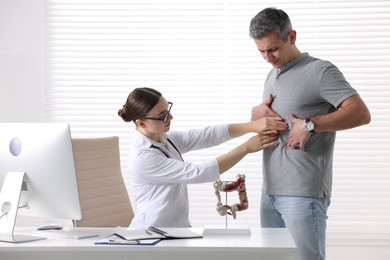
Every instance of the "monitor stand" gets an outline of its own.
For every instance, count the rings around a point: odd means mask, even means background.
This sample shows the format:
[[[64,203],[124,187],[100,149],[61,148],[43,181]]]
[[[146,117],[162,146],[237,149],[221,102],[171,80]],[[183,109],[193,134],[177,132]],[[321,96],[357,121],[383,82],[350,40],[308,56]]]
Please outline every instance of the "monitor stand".
[[[45,239],[45,237],[36,236],[28,235],[22,235],[14,234],[14,230],[19,204],[22,188],[24,178],[26,174],[25,172],[8,172],[4,181],[0,194],[0,241],[5,242],[18,243],[38,240]]]

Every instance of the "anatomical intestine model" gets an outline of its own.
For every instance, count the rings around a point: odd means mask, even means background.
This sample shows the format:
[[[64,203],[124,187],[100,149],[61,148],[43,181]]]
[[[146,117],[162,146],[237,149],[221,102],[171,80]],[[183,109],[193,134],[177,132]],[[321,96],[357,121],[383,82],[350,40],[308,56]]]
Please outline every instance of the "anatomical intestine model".
[[[239,211],[246,210],[248,207],[248,202],[245,184],[245,175],[237,174],[235,182],[223,182],[220,180],[214,182],[215,195],[217,196],[217,207],[216,209],[220,216],[224,216],[227,214],[232,216],[236,220],[236,212]],[[227,192],[238,191],[240,203],[236,203],[231,205],[232,206],[227,205],[223,205],[221,201],[221,197],[220,192]]]

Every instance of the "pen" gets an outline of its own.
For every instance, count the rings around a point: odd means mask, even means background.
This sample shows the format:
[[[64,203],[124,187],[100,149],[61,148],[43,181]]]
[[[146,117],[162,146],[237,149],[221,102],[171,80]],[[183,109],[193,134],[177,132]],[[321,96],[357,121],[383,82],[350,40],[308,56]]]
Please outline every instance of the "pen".
[[[148,231],[152,231],[160,235],[165,236],[166,236],[167,233],[164,231],[153,226],[150,226],[148,229]]]

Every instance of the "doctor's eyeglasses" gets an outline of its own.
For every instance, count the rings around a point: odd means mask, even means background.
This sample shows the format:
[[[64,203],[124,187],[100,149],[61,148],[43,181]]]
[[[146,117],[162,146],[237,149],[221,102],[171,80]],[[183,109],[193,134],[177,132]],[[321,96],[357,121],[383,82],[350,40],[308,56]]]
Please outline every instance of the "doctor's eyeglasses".
[[[143,119],[155,120],[162,121],[164,123],[167,121],[170,114],[171,109],[173,105],[173,103],[172,102],[168,102],[168,111],[162,115],[162,116],[158,118],[146,117]]]

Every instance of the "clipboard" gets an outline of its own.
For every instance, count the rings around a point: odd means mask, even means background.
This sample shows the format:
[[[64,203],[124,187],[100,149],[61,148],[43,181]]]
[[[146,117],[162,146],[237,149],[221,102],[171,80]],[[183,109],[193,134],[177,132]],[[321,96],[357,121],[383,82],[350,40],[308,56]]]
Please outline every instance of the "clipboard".
[[[95,244],[100,245],[154,245],[162,240],[171,239],[182,239],[203,238],[203,236],[190,230],[187,228],[164,228],[164,230],[151,226],[146,229],[122,230],[121,234],[115,233],[107,237],[102,239],[95,242]]]
[[[129,240],[122,236],[116,233],[115,233],[111,235],[95,242],[94,244],[99,245],[154,245],[161,241],[161,239],[159,238],[138,239],[136,240]]]

